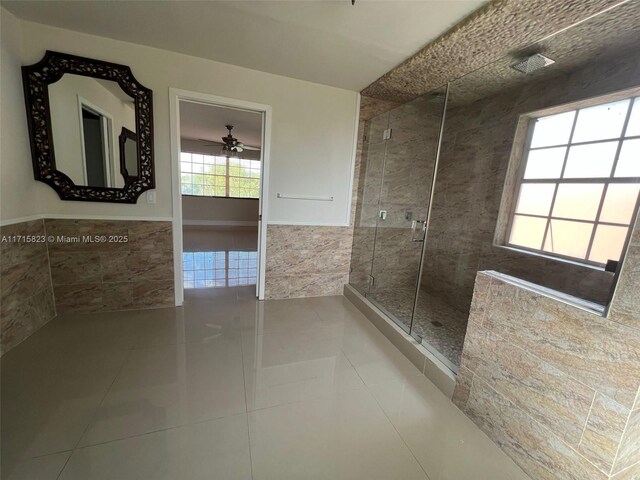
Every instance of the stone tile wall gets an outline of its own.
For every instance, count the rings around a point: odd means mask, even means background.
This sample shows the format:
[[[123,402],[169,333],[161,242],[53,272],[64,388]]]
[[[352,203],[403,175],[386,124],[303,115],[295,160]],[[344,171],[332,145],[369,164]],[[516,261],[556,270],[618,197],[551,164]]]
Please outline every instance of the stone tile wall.
[[[348,281],[353,229],[348,227],[303,226],[288,225],[268,225],[267,231],[266,262],[266,287],[265,298],[270,299],[278,299],[333,295],[341,295],[344,286]]]
[[[582,298],[603,304],[608,303],[613,277],[611,273],[494,246],[494,240],[503,192],[514,188],[506,181],[519,118],[523,114],[637,86],[640,73],[640,56],[636,54],[607,63],[598,63],[574,72],[537,81],[531,81],[501,93],[469,104],[454,106],[448,110],[440,156],[421,286],[430,294],[439,296],[461,311],[468,311],[471,299],[476,272],[482,270],[495,270]],[[451,84],[451,95],[458,89],[466,89],[464,82]]]
[[[640,304],[637,297],[640,287],[640,228],[637,224],[633,240],[629,248],[615,296],[606,318],[563,303],[517,284],[508,277],[488,272],[479,272],[476,280],[461,366],[453,401],[534,479],[588,480],[593,479],[639,479],[640,469]]]
[[[414,55],[378,79],[361,92],[366,96],[402,103],[410,100],[503,57],[520,51],[534,42],[567,28],[618,4],[625,3],[618,0],[562,0],[495,0],[488,3],[419,51]],[[611,37],[603,43],[612,43],[619,32],[618,28],[607,30],[597,30],[583,36],[590,41],[581,41],[580,50],[599,43],[593,40],[607,34]],[[634,22],[623,9],[617,8],[612,13],[617,23]],[[493,82],[501,80],[494,77]]]
[[[0,307],[0,354],[4,354],[56,316],[54,302],[53,289],[51,281],[48,255],[43,219],[0,227]],[[15,237],[32,237],[30,241]]]
[[[52,279],[58,312],[77,311],[83,312],[165,307],[175,305],[172,230],[171,222],[141,221],[121,221],[45,219],[46,234],[57,239],[49,243],[49,254]],[[122,237],[105,242],[63,241],[58,238],[80,238],[84,236]],[[125,236],[127,241],[119,241]]]

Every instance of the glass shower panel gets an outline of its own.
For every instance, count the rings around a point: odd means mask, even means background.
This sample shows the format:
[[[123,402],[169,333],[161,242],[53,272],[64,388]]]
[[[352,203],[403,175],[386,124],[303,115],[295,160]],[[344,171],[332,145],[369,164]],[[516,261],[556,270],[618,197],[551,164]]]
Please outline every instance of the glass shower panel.
[[[390,113],[386,112],[365,121],[364,132],[362,158],[358,180],[357,196],[349,283],[363,295],[367,296],[371,283],[371,277],[380,199],[380,195],[386,146],[385,132],[388,128]]]
[[[428,210],[440,131],[446,96],[446,87],[423,96],[390,111],[386,136],[377,131],[378,140],[384,140],[385,147],[377,211],[372,211],[371,216],[376,215],[376,227],[371,273],[372,279],[366,296],[395,320],[398,325],[406,331],[410,331],[421,262]]]

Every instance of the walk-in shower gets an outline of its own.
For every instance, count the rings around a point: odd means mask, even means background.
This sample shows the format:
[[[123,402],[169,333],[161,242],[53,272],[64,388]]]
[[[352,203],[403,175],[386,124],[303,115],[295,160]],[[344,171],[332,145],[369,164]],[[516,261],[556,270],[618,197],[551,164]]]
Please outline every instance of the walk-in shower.
[[[640,90],[636,65],[615,60],[627,53],[620,45],[630,45],[634,32],[632,26],[619,26],[610,41],[586,47],[583,41],[593,29],[609,30],[605,14],[547,38],[522,51],[495,61],[445,86],[365,121],[363,149],[358,185],[350,284],[454,372],[458,370],[472,301],[475,277],[478,271],[495,270],[585,301],[595,312],[606,310],[626,246],[612,258],[613,269],[577,258],[566,258],[544,245],[536,250],[515,247],[505,236],[517,210],[518,192],[536,119],[572,110],[577,117],[590,108],[606,108],[609,102],[625,103],[628,118],[614,134],[587,138],[587,143],[601,142],[619,145],[615,160],[629,148],[638,148],[633,159],[640,158],[640,136],[622,125],[633,124],[636,103],[640,112]],[[567,179],[564,174],[542,177],[556,188],[561,184],[629,183],[628,212],[637,212],[640,174],[634,173],[622,178],[590,178],[585,166],[578,175]],[[539,51],[556,62],[526,74],[511,67]],[[578,211],[572,220],[590,224],[592,243],[603,220],[599,215],[585,220]],[[615,228],[627,233],[635,213]],[[580,146],[570,139],[559,146],[570,152]],[[552,223],[557,214],[552,205],[543,220]],[[604,82],[585,82],[583,78],[607,78]],[[607,76],[591,75],[606,70]],[[581,196],[570,200],[580,204]],[[619,7],[633,10],[633,5]]]

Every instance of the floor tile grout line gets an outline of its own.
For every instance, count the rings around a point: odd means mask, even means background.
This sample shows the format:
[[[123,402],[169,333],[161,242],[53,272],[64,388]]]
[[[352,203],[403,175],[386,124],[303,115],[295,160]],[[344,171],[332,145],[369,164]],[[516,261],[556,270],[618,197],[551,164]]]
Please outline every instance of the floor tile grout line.
[[[241,359],[242,367],[243,385],[245,405],[245,422],[246,422],[249,457],[250,472],[251,478],[253,480],[254,477],[253,472],[253,461],[251,447],[251,439],[249,423],[249,414],[247,394],[247,384],[245,371],[245,367],[244,348],[243,343],[244,343],[242,335],[240,337],[240,343]]]
[[[365,383],[360,374],[349,358],[344,354],[350,364],[363,383],[365,388],[385,417],[403,443],[417,463],[425,475],[426,479],[430,480],[430,477],[421,463],[418,459],[413,451],[409,446],[404,438],[397,429],[387,414],[384,409],[371,390],[371,388]]]
[[[420,461],[419,460],[413,450],[408,444],[393,422],[384,409],[378,400],[373,393],[369,390],[376,403],[396,433],[418,464],[428,480],[432,479],[431,478]]]
[[[211,418],[196,421],[157,429],[151,431],[129,435],[119,438],[97,442],[75,448],[75,450],[81,450],[112,443],[122,442],[123,441],[146,436],[177,429],[184,428],[225,419],[236,417],[241,415],[245,415],[245,413],[242,412],[234,414]]]
[[[56,480],[59,480],[74,454],[79,449],[78,447],[80,443],[92,424],[96,414],[98,413],[96,411],[89,420],[86,425],[78,439],[70,454],[59,473],[56,477]],[[97,410],[102,406],[109,392],[114,384],[121,373],[126,363],[130,356],[133,351],[133,346],[127,352],[123,360],[121,365],[113,379],[109,385],[106,389],[105,392],[97,406]]]

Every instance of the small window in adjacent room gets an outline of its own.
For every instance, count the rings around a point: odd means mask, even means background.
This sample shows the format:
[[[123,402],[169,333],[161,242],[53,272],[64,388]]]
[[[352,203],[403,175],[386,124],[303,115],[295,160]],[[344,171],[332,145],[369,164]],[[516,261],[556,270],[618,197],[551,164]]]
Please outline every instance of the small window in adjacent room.
[[[186,195],[243,198],[259,198],[260,190],[260,161],[221,156],[217,156],[186,152],[182,152],[180,160],[181,170],[181,194]]]
[[[529,121],[528,141],[506,238],[506,245],[602,267],[610,260],[618,261],[623,253],[638,207],[640,187],[640,96],[540,117]]]

